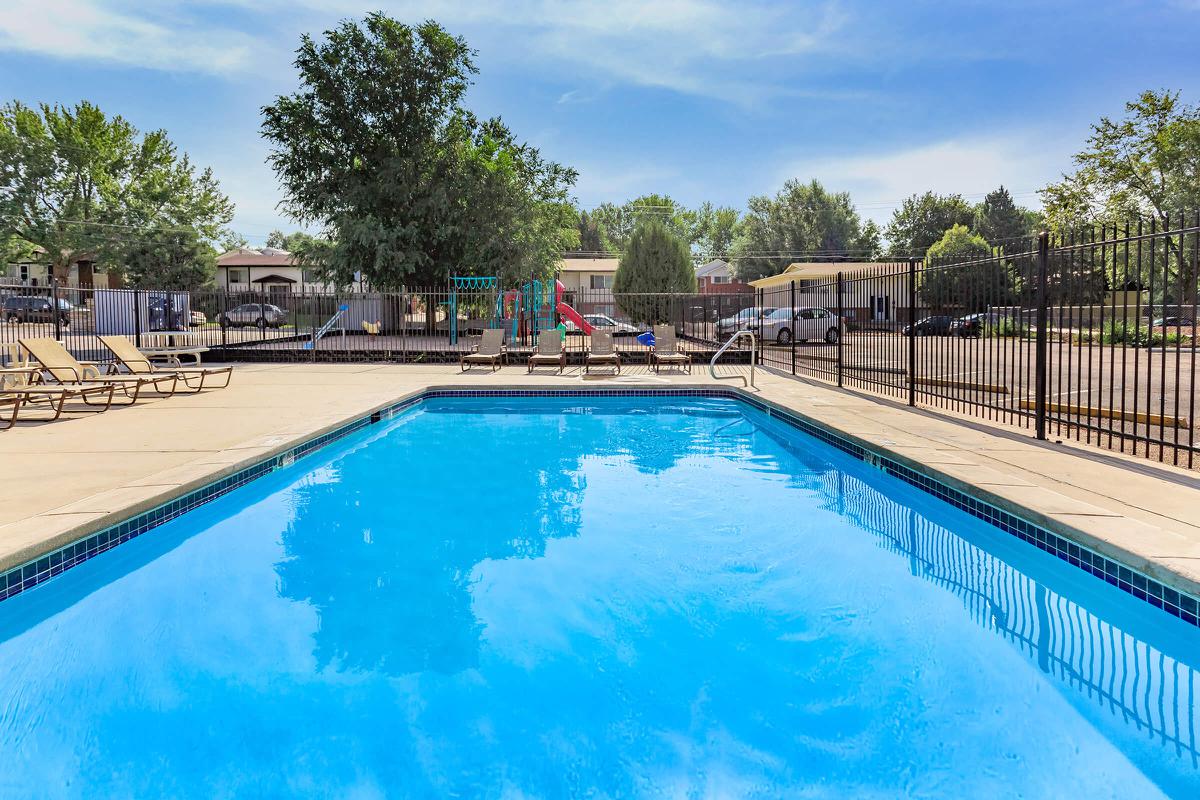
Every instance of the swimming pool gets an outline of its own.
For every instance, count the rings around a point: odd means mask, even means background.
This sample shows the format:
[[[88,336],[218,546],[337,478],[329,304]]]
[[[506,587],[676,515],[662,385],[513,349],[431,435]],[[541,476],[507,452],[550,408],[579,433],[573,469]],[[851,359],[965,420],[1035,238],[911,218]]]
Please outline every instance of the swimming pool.
[[[858,796],[1195,797],[1200,781],[1196,690],[1200,631],[978,519],[735,400],[717,397],[434,398],[359,430],[0,604],[0,797],[462,796]]]

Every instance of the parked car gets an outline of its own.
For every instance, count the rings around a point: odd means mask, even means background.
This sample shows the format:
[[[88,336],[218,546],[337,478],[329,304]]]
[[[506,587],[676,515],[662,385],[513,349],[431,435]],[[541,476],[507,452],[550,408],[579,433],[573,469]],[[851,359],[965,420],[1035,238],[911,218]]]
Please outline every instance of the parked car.
[[[927,336],[932,335],[945,336],[950,334],[953,320],[949,315],[936,315],[920,319],[913,325],[905,326],[902,330],[904,335],[912,335]]]
[[[985,326],[994,325],[994,316],[986,313],[977,313],[963,316],[952,320],[948,334],[965,338],[982,336]]]
[[[785,308],[777,309],[763,319],[760,334],[763,342],[773,340],[782,345],[787,345],[794,341],[823,340],[828,343],[832,344],[838,341],[845,323],[835,314],[826,309],[818,307],[805,307],[793,309]]]
[[[194,310],[190,312],[190,318],[189,323],[190,327],[200,327],[207,324],[207,318],[205,314],[199,311]]]
[[[762,320],[776,311],[777,307],[764,306],[762,307],[752,307],[744,309],[732,316],[721,319],[717,322],[717,335],[722,338],[732,334],[736,331],[750,329],[758,334]]]
[[[592,313],[581,315],[586,322],[596,329],[611,332],[615,337],[628,336],[634,336],[642,332],[639,329],[628,323],[620,322],[605,314]],[[579,334],[583,333],[571,321],[563,319],[568,334]]]
[[[279,328],[285,323],[288,317],[288,312],[281,308],[270,304],[247,303],[220,313],[219,322],[222,327],[239,327],[250,326]]]
[[[3,317],[6,322],[27,323],[52,323],[55,319],[54,302],[48,297],[18,295],[7,297],[3,303]],[[58,303],[57,316],[62,325],[70,325],[71,304],[64,299],[59,299]]]

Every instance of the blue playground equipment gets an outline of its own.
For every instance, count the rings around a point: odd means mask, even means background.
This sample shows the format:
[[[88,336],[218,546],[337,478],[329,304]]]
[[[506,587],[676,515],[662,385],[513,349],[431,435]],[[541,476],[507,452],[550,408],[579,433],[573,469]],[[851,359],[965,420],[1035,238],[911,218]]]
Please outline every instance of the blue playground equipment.
[[[303,345],[303,349],[308,350],[315,349],[317,342],[321,339],[336,326],[340,326],[340,331],[344,341],[346,333],[345,324],[345,317],[350,307],[345,304],[340,304],[338,308],[337,312],[328,319],[318,330],[314,331],[310,340]]]
[[[499,279],[495,276],[453,276],[449,278],[448,323],[451,344],[457,343],[458,335],[458,294],[459,290],[470,291],[479,291],[492,290],[494,294],[493,303],[493,315],[487,327],[494,328],[501,327],[501,321],[504,316],[504,306],[503,295],[497,291]]]

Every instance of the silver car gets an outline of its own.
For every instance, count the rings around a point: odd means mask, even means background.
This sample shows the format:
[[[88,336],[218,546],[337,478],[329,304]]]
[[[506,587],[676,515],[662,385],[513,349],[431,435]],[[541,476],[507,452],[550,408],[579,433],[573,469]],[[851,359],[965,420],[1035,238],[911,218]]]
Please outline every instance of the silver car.
[[[721,319],[717,322],[717,332],[719,337],[723,338],[740,330],[750,330],[758,334],[762,320],[776,311],[777,307],[764,306],[762,307],[752,307],[744,309],[732,316]]]
[[[252,325],[262,328],[268,327],[279,328],[288,320],[288,312],[283,309],[271,304],[248,303],[237,306],[221,313],[219,320],[222,327],[239,327]]]
[[[607,314],[592,313],[581,315],[584,321],[597,330],[610,332],[616,337],[637,335],[642,331],[630,324],[617,321]],[[563,322],[568,334],[579,334],[583,333],[570,320],[564,319]]]
[[[762,321],[761,337],[764,342],[773,340],[780,345],[786,345],[794,341],[823,340],[827,343],[834,344],[839,340],[844,325],[834,313],[819,307],[806,307],[793,309],[783,308],[775,310]]]

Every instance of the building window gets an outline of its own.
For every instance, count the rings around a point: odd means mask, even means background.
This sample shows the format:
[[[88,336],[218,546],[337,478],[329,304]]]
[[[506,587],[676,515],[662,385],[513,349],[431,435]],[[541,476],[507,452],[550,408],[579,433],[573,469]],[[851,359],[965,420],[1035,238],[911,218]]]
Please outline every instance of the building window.
[[[730,282],[730,278],[725,276],[713,276],[711,280],[713,284],[725,284]]]
[[[244,277],[243,270],[239,269],[227,269],[227,275],[228,283],[233,284],[239,284],[244,282]]]
[[[606,274],[602,275],[590,275],[590,288],[596,290],[612,288],[613,276],[611,275]]]
[[[321,277],[317,271],[309,269],[302,269],[302,283],[318,283],[322,282]]]

